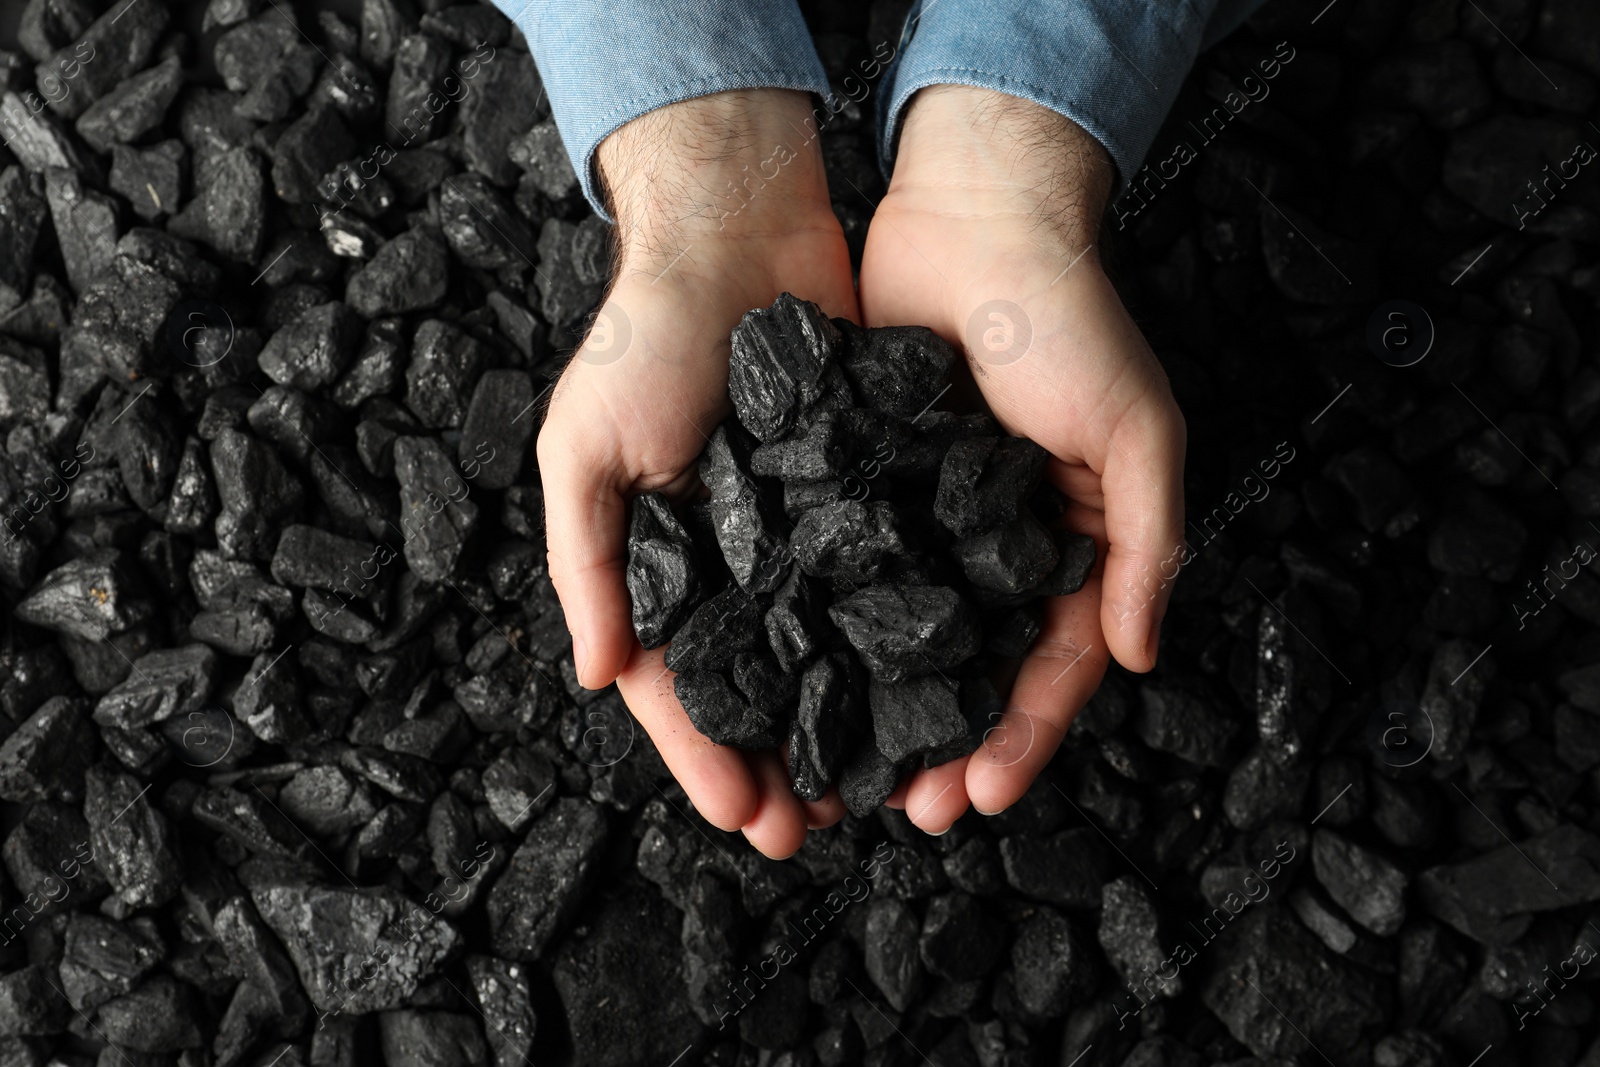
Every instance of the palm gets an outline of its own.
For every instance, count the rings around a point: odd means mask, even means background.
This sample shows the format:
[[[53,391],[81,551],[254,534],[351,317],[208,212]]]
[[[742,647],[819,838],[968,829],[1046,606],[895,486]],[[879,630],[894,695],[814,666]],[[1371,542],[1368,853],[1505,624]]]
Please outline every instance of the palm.
[[[1032,216],[985,212],[981,217],[943,206],[969,203],[968,198],[915,187],[890,192],[875,214],[863,261],[859,294],[867,326],[919,323],[964,346],[975,386],[1006,431],[1034,439],[1052,455],[1046,475],[1069,498],[1066,526],[1097,538],[1102,557],[1083,591],[1046,604],[1039,640],[1019,671],[1004,717],[973,756],[916,775],[900,797],[914,821],[933,829],[946,826],[971,803],[985,811],[999,811],[1019,798],[1054,752],[1071,718],[1097,687],[1112,654],[1130,669],[1147,670],[1155,658],[1139,627],[1124,627],[1130,602],[1155,611],[1154,598],[1139,591],[1155,584],[1153,546],[1168,535],[1161,527],[1174,508],[1172,469],[1182,469],[1182,427],[1158,364],[1101,271],[1095,251],[1049,238]],[[1108,605],[1102,595],[1107,569],[1121,595]]]
[[[673,693],[673,676],[663,668],[663,649],[643,650],[631,630],[629,602],[623,580],[627,499],[654,489],[682,500],[696,489],[696,463],[712,430],[726,415],[728,334],[746,310],[769,305],[784,289],[820,303],[831,315],[857,316],[846,248],[837,223],[772,238],[702,240],[668,264],[627,271],[619,278],[591,332],[555,389],[538,450],[548,496],[553,492],[569,506],[547,509],[551,572],[575,631],[592,635],[577,655],[580,679],[593,686],[615,679],[624,698],[701,814],[724,829],[743,829],[754,845],[773,855],[788,855],[801,845],[808,825],[826,825],[843,813],[837,797],[805,806],[794,797],[777,753],[748,753],[711,744],[694,729]]]

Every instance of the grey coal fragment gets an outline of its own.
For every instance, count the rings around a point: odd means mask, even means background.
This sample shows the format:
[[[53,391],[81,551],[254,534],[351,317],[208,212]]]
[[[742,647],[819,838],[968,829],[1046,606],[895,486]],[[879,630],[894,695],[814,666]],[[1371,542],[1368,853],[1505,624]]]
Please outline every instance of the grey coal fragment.
[[[87,702],[62,696],[53,696],[32,712],[0,746],[0,797],[12,802],[27,803],[43,800],[78,801],[83,794],[83,776],[93,755],[94,735],[89,723]]]
[[[155,66],[128,78],[90,105],[77,120],[76,129],[86,142],[99,152],[108,153],[118,144],[131,144],[159,126],[183,82],[183,72],[179,59],[173,55]]]
[[[221,672],[221,662],[215,652],[204,644],[194,643],[171,649],[157,649],[137,658],[127,678],[101,697],[94,711],[94,721],[101,726],[133,729],[187,714],[199,708],[211,694]]]
[[[411,359],[406,374],[406,404],[424,426],[433,429],[460,427],[465,417],[473,388],[489,360],[489,350],[473,336],[451,324],[437,319],[429,319],[418,327],[413,339]]]
[[[1153,682],[1140,687],[1140,707],[1136,716],[1136,725],[1140,738],[1149,746],[1159,751],[1170,752],[1198,765],[1215,767],[1226,766],[1240,725],[1212,696],[1198,685],[1173,682]]]
[[[973,611],[954,590],[939,586],[892,585],[870,587],[838,601],[827,613],[877,679],[894,683],[912,676],[956,667],[975,653],[979,646],[979,635]]]
[[[700,590],[694,547],[686,530],[674,515],[666,498],[658,493],[645,493],[634,498],[631,505],[626,582],[630,594],[633,628],[642,646],[651,650],[667,642],[688,620]]]
[[[1489,945],[1510,945],[1526,931],[1531,914],[1600,901],[1600,839],[1577,826],[1565,823],[1514,844],[1507,844],[1460,863],[1430,867],[1417,876],[1416,884],[1421,901],[1433,915],[1476,940]]]
[[[152,614],[152,605],[142,598],[143,589],[134,560],[115,549],[100,548],[89,552],[47,574],[35,589],[15,607],[16,618],[24,622],[88,640],[99,640],[111,634],[122,633],[147,620]]]
[[[512,141],[508,149],[508,157],[527,174],[527,178],[540,193],[549,200],[559,202],[577,195],[580,189],[578,178],[574,170],[554,120],[547,119],[536,124],[524,134]]]
[[[959,359],[956,350],[930,329],[916,326],[887,327],[865,330],[843,319],[834,319],[833,323],[844,337],[840,359],[843,371],[858,398],[864,403],[888,414],[903,418],[915,418],[925,412],[943,390],[951,369]]]
[[[350,306],[364,317],[369,319],[432,307],[444,298],[449,279],[448,252],[444,242],[425,229],[413,229],[388,241],[367,264],[350,277],[345,296]]]
[[[841,343],[838,330],[816,305],[783,293],[770,308],[748,311],[733,333],[729,370],[729,395],[741,423],[763,443],[787,436],[799,417],[838,391],[833,379],[840,374],[834,360],[835,350]]]
[[[768,640],[780,666],[791,674],[822,647],[830,629],[825,613],[826,591],[821,584],[798,569],[793,569],[784,583],[773,595],[772,606],[767,610],[764,619]]]
[[[11,254],[0,259],[0,311],[9,312],[29,297],[32,282],[34,249],[49,209],[43,190],[42,178],[30,175],[21,167],[13,165],[5,168],[0,174],[0,245],[12,250]],[[7,333],[16,333],[6,321]]]
[[[432,977],[461,941],[454,927],[393,889],[375,887],[358,889],[289,883],[252,886],[251,897],[262,919],[284,945],[315,1011],[358,1015],[402,1007],[422,983]],[[386,960],[380,968],[371,966],[374,959]]]
[[[575,1052],[571,1067],[623,1067],[630,1064],[668,1064],[701,1036],[705,1029],[695,1016],[683,976],[679,915],[659,892],[636,877],[625,877],[607,891],[584,931],[566,940],[556,952],[551,977]]]
[[[393,56],[393,68],[389,79],[385,118],[388,128],[400,131],[409,143],[419,144],[428,141],[442,131],[443,125],[439,113],[427,106],[428,97],[438,95],[438,88],[449,71],[450,55],[448,46],[424,33],[414,33],[400,40]]]
[[[133,908],[158,906],[167,902],[179,891],[183,872],[177,852],[177,837],[166,817],[155,808],[147,794],[149,786],[141,786],[137,778],[102,767],[91,767],[85,777],[84,816],[88,822],[96,863],[101,866],[112,886],[126,904]]]
[[[783,540],[774,526],[774,504],[750,474],[750,444],[740,430],[725,423],[714,432],[700,461],[699,474],[711,493],[711,514],[718,543],[730,571],[741,588],[752,594],[773,591],[784,579],[789,560]]]
[[[178,139],[169,139],[147,148],[130,147],[122,144],[112,145],[113,162],[109,179],[110,189],[128,200],[134,212],[146,220],[158,220],[177,209],[186,189],[188,169],[186,147]]]
[[[271,564],[271,576],[281,584],[313,587],[337,592],[346,598],[377,595],[388,584],[381,567],[395,556],[391,549],[343,537],[313,526],[298,524],[284,528]]]
[[[919,939],[919,953],[924,966],[933,974],[958,982],[977,980],[989,973],[1004,952],[1007,933],[1002,919],[984,901],[962,892],[947,892],[933,897],[928,903]]]
[[[900,777],[900,768],[881,753],[875,745],[859,745],[850,760],[841,770],[838,781],[841,798],[852,815],[864,819],[882,805],[897,785]]]
[[[466,967],[486,1022],[486,1038],[494,1056],[495,1067],[512,1067],[516,1064],[527,1062],[537,1029],[537,1018],[530,1000],[530,986],[527,968],[519,963],[482,955],[467,957]]]
[[[919,951],[920,926],[915,915],[903,901],[890,898],[877,898],[870,905],[866,920],[863,949],[864,964],[867,974],[893,1008],[901,1012],[908,1011],[919,996],[924,977]]]
[[[532,379],[526,371],[508,369],[486,371],[479,377],[463,421],[459,460],[464,472],[481,488],[493,490],[507,489],[514,484],[522,469],[536,425],[536,415],[531,409],[535,398]]]
[[[847,499],[811,508],[801,514],[790,537],[790,544],[796,560],[807,574],[855,585],[862,585],[876,580],[891,563],[904,559],[908,551],[900,532],[898,518],[893,506],[884,500],[863,502]]]
[[[253,985],[272,1013],[279,1034],[295,1035],[307,1021],[308,1005],[291,961],[261,919],[253,904],[247,897],[240,895],[233,898],[217,910],[212,920],[212,928],[234,972]]]
[[[518,168],[509,155],[511,144],[539,117],[537,104],[531,114],[528,108],[508,108],[503,105],[506,100],[535,101],[544,99],[543,89],[532,58],[527,52],[508,50],[488,53],[492,58],[475,65],[477,76],[460,102],[461,159],[469,168],[500,186],[512,186],[518,177]],[[475,60],[465,56],[457,65],[462,72]],[[484,41],[480,38],[475,56],[482,57]]]
[[[1390,936],[1398,932],[1406,916],[1404,895],[1409,879],[1405,872],[1381,856],[1320,827],[1314,834],[1312,842],[1313,870],[1329,896],[1358,922],[1379,936]]]
[[[873,678],[869,687],[869,699],[877,748],[889,760],[898,764],[957,742],[967,734],[967,725],[954,684],[935,674],[923,674],[895,684]]]
[[[55,989],[50,988],[56,983],[49,973],[51,968],[35,963],[0,977],[0,1027],[8,1037],[52,1035],[65,1032],[71,1007]]]
[[[543,813],[553,800],[556,781],[556,769],[550,760],[540,753],[522,746],[514,746],[501,753],[483,772],[482,783],[489,809],[507,829],[518,833],[530,821]]]
[[[77,174],[71,171],[53,168],[46,171],[46,196],[71,287],[82,297],[111,263],[116,254],[117,205],[115,200],[87,186]]]
[[[304,858],[310,851],[305,839],[298,831],[258,788],[235,789],[226,785],[205,790],[195,799],[191,811],[198,824],[231,838],[250,851],[286,859]]]
[[[1038,483],[1047,455],[1040,446],[1024,438],[968,438],[951,445],[943,460],[934,510],[941,523],[961,538],[1019,517],[1025,499]]]
[[[1439,644],[1430,663],[1427,683],[1419,705],[1431,724],[1432,744],[1428,754],[1442,763],[1452,761],[1464,753],[1494,668],[1493,656],[1480,657],[1481,649],[1475,649],[1468,640],[1452,639]]]
[[[999,848],[1006,882],[1025,896],[1065,908],[1092,909],[1101,905],[1106,857],[1102,840],[1094,829],[1080,828],[1060,831],[1044,838],[1034,833],[1010,835],[1001,839]]]
[[[527,222],[484,177],[474,174],[447,177],[440,199],[441,228],[454,254],[469,266],[484,269],[531,266],[536,252],[536,239]]]
[[[311,307],[274,333],[257,358],[261,370],[280,385],[301,390],[316,390],[331,384],[349,365],[362,332],[362,323],[346,304],[335,301]]]
[[[602,808],[583,799],[563,798],[534,823],[486,899],[495,955],[511,960],[528,963],[541,957],[557,935],[564,932],[585,892],[607,838],[606,817]]]
[[[836,779],[842,772],[861,732],[859,718],[859,693],[852,685],[850,660],[845,654],[836,652],[819,658],[809,665],[802,676],[795,720],[803,742],[804,752],[813,767],[828,781]]]
[[[774,748],[783,741],[785,734],[783,721],[762,704],[753,701],[745,688],[727,675],[711,671],[689,670],[674,676],[674,692],[696,730],[715,743],[754,750]]]
[[[1295,1057],[1313,1055],[1319,1049],[1334,1063],[1365,1062],[1360,1050],[1386,1018],[1385,1008],[1363,970],[1333,954],[1277,904],[1269,903],[1248,909],[1209,950],[1214,960],[1201,988],[1201,1001],[1226,1025],[1231,1035],[1260,1057]],[[1270,1002],[1257,990],[1272,990]]]
[[[1066,1015],[1070,1009],[1085,1002],[1097,983],[1099,969],[1083,936],[1072,921],[1049,908],[1041,908],[1020,924],[1011,951],[1013,986],[1019,1004],[1038,1018],[1053,1018]]]
[[[1170,965],[1160,935],[1155,904],[1141,879],[1135,875],[1124,875],[1102,886],[1102,906],[1097,938],[1109,961],[1126,982],[1138,985],[1162,997],[1176,997],[1183,989],[1182,975],[1170,976],[1161,973]]]
[[[225,554],[236,559],[271,560],[281,528],[299,513],[304,493],[298,480],[289,473],[273,448],[252,436],[228,428],[217,435],[210,448],[210,457],[221,509],[215,524],[218,545]]]
[[[480,1064],[486,1062],[486,1050],[481,1027],[477,1021],[465,1014],[453,1011],[423,1011],[410,1008],[384,1012],[379,1017],[379,1044],[386,1067],[434,1067],[441,1064]]]
[[[7,90],[0,94],[0,128],[6,132],[5,145],[26,170],[39,173],[50,168],[63,168],[88,177],[99,171],[92,155],[72,131],[56,116],[42,109],[44,103],[36,93],[20,94]]]
[[[316,200],[323,175],[356,151],[356,142],[334,108],[322,107],[312,109],[289,124],[274,142],[271,150],[273,187],[278,197],[287,203],[306,204]]]
[[[255,18],[238,24],[219,36],[212,52],[217,70],[230,92],[243,94],[234,108],[239,116],[271,123],[287,116],[297,100],[310,90],[322,61],[321,56],[289,19],[274,11],[264,11]]]
[[[254,263],[259,259],[265,234],[267,181],[263,160],[255,150],[247,146],[222,148],[196,161],[194,180],[196,193],[181,210],[168,221],[171,234],[208,245],[225,257],[241,263]]]
[[[36,66],[36,86],[56,113],[66,118],[76,118],[125,79],[145,68],[168,24],[170,14],[165,5],[146,5],[133,0],[116,0],[70,45],[64,45]],[[70,91],[62,92],[63,83]]]
[[[404,534],[404,555],[409,568],[426,582],[447,581],[478,523],[479,507],[466,497],[465,484],[439,442],[432,437],[402,437],[394,443],[395,471],[401,490],[400,524]]]
[[[805,735],[799,719],[795,719],[789,726],[788,740],[787,770],[794,795],[801,800],[812,802],[819,800],[825,795],[829,780],[810,757]]]
[[[363,61],[381,71],[389,71],[401,39],[418,27],[410,6],[394,0],[362,0],[359,25],[359,40],[360,56]]]
[[[762,604],[734,585],[696,607],[686,623],[672,635],[672,643],[665,655],[665,666],[674,671],[713,671],[731,668],[735,654],[759,648],[762,640]]]
[[[196,1006],[193,1002],[190,987],[169,975],[157,974],[148,977],[130,992],[101,1005],[98,1010],[99,1029],[113,1045],[147,1053],[175,1053],[200,1047],[205,1043]]]
[[[982,533],[969,536],[957,542],[955,552],[965,574],[978,587],[1002,593],[1014,594],[1028,591],[1041,582],[1054,568],[1060,557],[1048,532],[1032,515],[1026,514]]]
[[[22,11],[16,32],[18,42],[26,53],[37,62],[45,60],[56,50],[78,39],[93,22],[96,15],[96,6],[84,0],[28,0]]]

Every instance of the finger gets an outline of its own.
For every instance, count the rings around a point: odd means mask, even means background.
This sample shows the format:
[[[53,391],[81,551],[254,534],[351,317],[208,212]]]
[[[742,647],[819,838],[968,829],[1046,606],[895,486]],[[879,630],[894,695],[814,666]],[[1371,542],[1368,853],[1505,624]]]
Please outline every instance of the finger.
[[[836,824],[843,818],[846,809],[836,785],[829,787],[823,797],[816,801],[807,801],[801,802],[805,812],[807,829],[823,829]]]
[[[794,796],[787,772],[775,750],[745,753],[755,779],[759,799],[754,815],[743,825],[743,832],[752,845],[771,859],[785,859],[799,850],[806,837],[806,817],[801,802]]]
[[[630,710],[654,742],[662,758],[699,813],[711,824],[728,831],[739,830],[755,815],[759,800],[757,784],[741,751],[713,744],[692,725],[673,691],[674,674],[663,667],[663,650],[638,650],[617,680],[618,688]]]
[[[918,771],[910,781],[906,796],[906,810],[909,820],[919,828],[934,836],[943,835],[970,806],[965,786],[968,758],[963,757],[932,768]]]
[[[1098,592],[1092,581],[1080,593],[1048,601],[1039,637],[1022,664],[999,724],[986,734],[983,742],[967,761],[965,789],[974,808],[984,814],[996,814],[1019,800],[1054,754],[1072,720],[1098,686],[1109,661],[1109,653],[1100,630]]]
[[[589,689],[602,688],[615,679],[637,642],[630,626],[631,608],[625,585],[625,503],[620,493],[615,467],[581,421],[568,416],[574,402],[569,397],[566,405],[552,412],[539,436],[537,449],[544,494],[549,573],[559,597],[573,641],[573,653],[579,681]]]
[[[1183,417],[1166,389],[1160,389],[1129,409],[1113,430],[1102,476],[1106,534],[1109,546],[1102,582],[1101,627],[1112,654],[1126,669],[1143,672],[1152,668],[1156,661],[1160,626],[1179,570],[1188,557],[1183,541],[1183,473],[1186,433]]]

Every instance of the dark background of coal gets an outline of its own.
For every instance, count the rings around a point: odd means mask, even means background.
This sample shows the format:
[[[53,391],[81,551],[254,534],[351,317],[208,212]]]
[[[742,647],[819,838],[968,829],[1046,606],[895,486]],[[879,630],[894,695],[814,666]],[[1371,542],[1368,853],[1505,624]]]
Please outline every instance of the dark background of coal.
[[[1600,895],[1600,587],[1589,573],[1548,582],[1580,544],[1600,544],[1600,371],[1596,367],[1600,175],[1586,165],[1520,230],[1531,189],[1595,131],[1600,10],[1582,0],[1341,1],[1271,4],[1198,65],[1149,157],[1158,163],[1186,140],[1197,155],[1121,232],[1112,211],[1105,258],[1171,377],[1189,421],[1189,544],[1154,676],[1109,679],[1024,803],[929,840],[891,811],[814,835],[796,860],[778,865],[698,821],[614,696],[578,693],[542,559],[531,452],[510,489],[471,488],[479,528],[445,584],[413,583],[399,618],[425,617],[414,660],[314,637],[299,608],[277,617],[259,655],[222,652],[198,676],[164,677],[142,652],[185,645],[200,605],[183,554],[213,547],[212,531],[161,535],[160,503],[30,521],[41,557],[8,587],[0,704],[4,711],[5,916],[25,915],[0,952],[0,1062],[325,1064],[544,1063],[1024,1064],[1381,1063],[1387,1065],[1596,1064],[1592,963]],[[455,319],[536,394],[560,360],[547,339],[501,337],[517,306],[558,313],[557,346],[598,292],[559,226],[532,270],[452,267],[450,293],[404,320]],[[195,436],[211,389],[158,331],[125,340],[142,360],[134,381],[96,385],[74,411],[106,449],[92,484],[116,503],[127,428]],[[305,498],[299,520],[352,533],[350,505],[291,431],[304,426],[385,520],[396,514],[393,477],[365,476],[352,412],[321,422],[216,413],[276,455]],[[120,548],[107,643],[16,619],[15,604],[97,543]],[[869,152],[872,97],[823,133],[840,215],[857,243],[883,186]],[[270,256],[237,263],[204,250],[227,274],[218,296],[265,340],[289,309],[342,296],[349,265],[314,283],[248,285]],[[806,6],[835,82],[900,28],[897,4]],[[414,942],[389,935],[366,998],[338,1016],[332,983],[366,961],[404,901],[435,918]],[[1210,143],[1193,128],[1283,40],[1296,56]],[[120,653],[147,665],[165,724],[120,730],[90,721],[95,706],[143,707]],[[271,578],[269,544],[259,585],[211,614],[302,600],[315,552]],[[63,900],[28,911],[25,891],[84,839],[96,850]],[[40,434],[9,422],[6,512],[28,488]],[[580,200],[502,191],[534,227],[588,215]],[[440,221],[438,193],[372,221],[381,238]],[[1369,325],[1427,337],[1417,306],[1432,320],[1427,356],[1369,345]],[[315,214],[274,206],[267,239],[315,228]],[[445,879],[490,848],[495,854],[457,905]],[[32,265],[68,285],[48,218]],[[751,978],[785,941],[800,952],[764,985]],[[192,5],[185,66],[211,51]],[[162,386],[108,431],[145,376]],[[755,991],[725,1031],[717,1012],[741,1007],[727,981]],[[81,696],[31,728],[47,695]],[[196,437],[196,462],[210,465],[215,426]],[[177,136],[179,102],[148,141]],[[493,287],[505,316],[478,311]],[[78,609],[55,595],[58,628]],[[293,5],[320,42],[314,10]]]

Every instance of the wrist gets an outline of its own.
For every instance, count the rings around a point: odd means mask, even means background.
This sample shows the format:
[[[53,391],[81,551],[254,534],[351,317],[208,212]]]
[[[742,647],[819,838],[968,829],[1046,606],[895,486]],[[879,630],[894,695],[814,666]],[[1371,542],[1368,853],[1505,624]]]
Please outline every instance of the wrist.
[[[974,212],[986,217],[1024,213],[1074,246],[1093,242],[1114,183],[1115,167],[1104,147],[1075,122],[1043,105],[993,90],[960,85],[934,85],[914,94],[903,121],[890,193],[912,200],[938,200],[959,194]]]
[[[599,175],[606,204],[617,224],[616,243],[623,261],[640,263],[673,256],[697,240],[730,238],[739,241],[782,237],[801,230],[835,223],[808,95],[791,89],[732,90],[664,106],[634,119],[607,137],[597,149]]]

